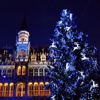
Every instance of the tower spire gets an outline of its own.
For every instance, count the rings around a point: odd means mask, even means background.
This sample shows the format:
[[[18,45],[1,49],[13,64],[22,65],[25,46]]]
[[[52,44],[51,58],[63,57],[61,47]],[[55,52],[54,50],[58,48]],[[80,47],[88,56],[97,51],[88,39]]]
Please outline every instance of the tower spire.
[[[21,26],[21,30],[27,30],[27,26],[26,19],[27,18],[23,17]]]

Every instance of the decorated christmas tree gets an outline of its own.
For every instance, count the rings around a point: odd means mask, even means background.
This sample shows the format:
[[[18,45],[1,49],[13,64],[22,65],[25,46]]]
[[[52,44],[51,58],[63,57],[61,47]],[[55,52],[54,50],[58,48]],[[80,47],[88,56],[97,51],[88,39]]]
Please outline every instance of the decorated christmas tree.
[[[56,27],[54,31],[54,37],[52,40],[52,44],[49,48],[50,52],[49,59],[50,57],[50,62],[52,62],[54,63],[50,65],[50,69],[48,73],[49,78],[50,80],[50,84],[45,88],[49,88],[51,92],[51,100],[91,100],[95,98],[99,98],[100,94],[99,88],[99,84],[97,80],[99,77],[100,72],[98,68],[98,65],[96,56],[95,52],[96,48],[92,46],[91,48],[87,42],[87,38],[88,36],[77,30],[77,26],[74,21],[73,14],[70,12],[71,11],[66,9],[62,11],[60,21],[58,21]]]

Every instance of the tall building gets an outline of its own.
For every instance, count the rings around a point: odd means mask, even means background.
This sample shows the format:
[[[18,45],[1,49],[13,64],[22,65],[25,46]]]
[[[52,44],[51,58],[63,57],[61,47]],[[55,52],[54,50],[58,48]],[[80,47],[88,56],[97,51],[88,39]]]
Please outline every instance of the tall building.
[[[49,71],[48,66],[50,63],[49,61],[48,63],[47,56],[48,52],[47,47],[33,48],[30,47],[30,40],[29,42],[30,33],[26,30],[27,26],[25,19],[24,17],[21,27],[21,29],[18,33],[16,39],[16,48],[14,49],[10,47],[0,48],[0,100],[49,100],[50,91],[45,89],[44,86],[49,83],[49,80],[47,75],[46,74],[46,73],[48,69]]]

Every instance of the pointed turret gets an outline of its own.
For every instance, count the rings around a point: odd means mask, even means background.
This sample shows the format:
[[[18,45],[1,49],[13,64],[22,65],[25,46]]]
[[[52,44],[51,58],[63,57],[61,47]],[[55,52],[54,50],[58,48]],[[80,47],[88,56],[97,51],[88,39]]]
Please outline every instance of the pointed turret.
[[[25,17],[22,19],[21,30],[27,30],[27,26],[26,19]]]

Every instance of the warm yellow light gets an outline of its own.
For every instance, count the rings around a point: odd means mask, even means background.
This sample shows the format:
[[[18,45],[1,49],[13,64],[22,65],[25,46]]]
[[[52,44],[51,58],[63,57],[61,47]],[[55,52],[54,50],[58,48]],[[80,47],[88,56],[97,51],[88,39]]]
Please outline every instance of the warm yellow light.
[[[7,86],[8,84],[9,83],[4,83],[4,86]]]
[[[25,83],[20,82],[22,83],[19,83],[17,84],[18,86],[23,84]]]
[[[21,69],[21,66],[18,66],[18,69]]]
[[[18,66],[17,73],[17,75],[21,75],[21,66]]]
[[[15,83],[10,83],[10,86],[13,86],[14,84]]]
[[[25,68],[25,66],[22,67]]]
[[[17,32],[19,33],[17,34],[24,33],[28,34],[29,37],[29,32],[27,31],[19,31],[21,32]]]
[[[44,83],[42,82],[39,83],[44,85]]]
[[[45,85],[49,84],[49,82],[45,82]]]
[[[26,73],[26,66],[23,66],[22,69],[22,75],[25,75]]]
[[[1,86],[4,84],[0,83],[0,87]]]
[[[34,85],[38,85],[37,81],[36,83],[35,81]]]
[[[30,85],[32,85],[32,82],[27,83]]]

